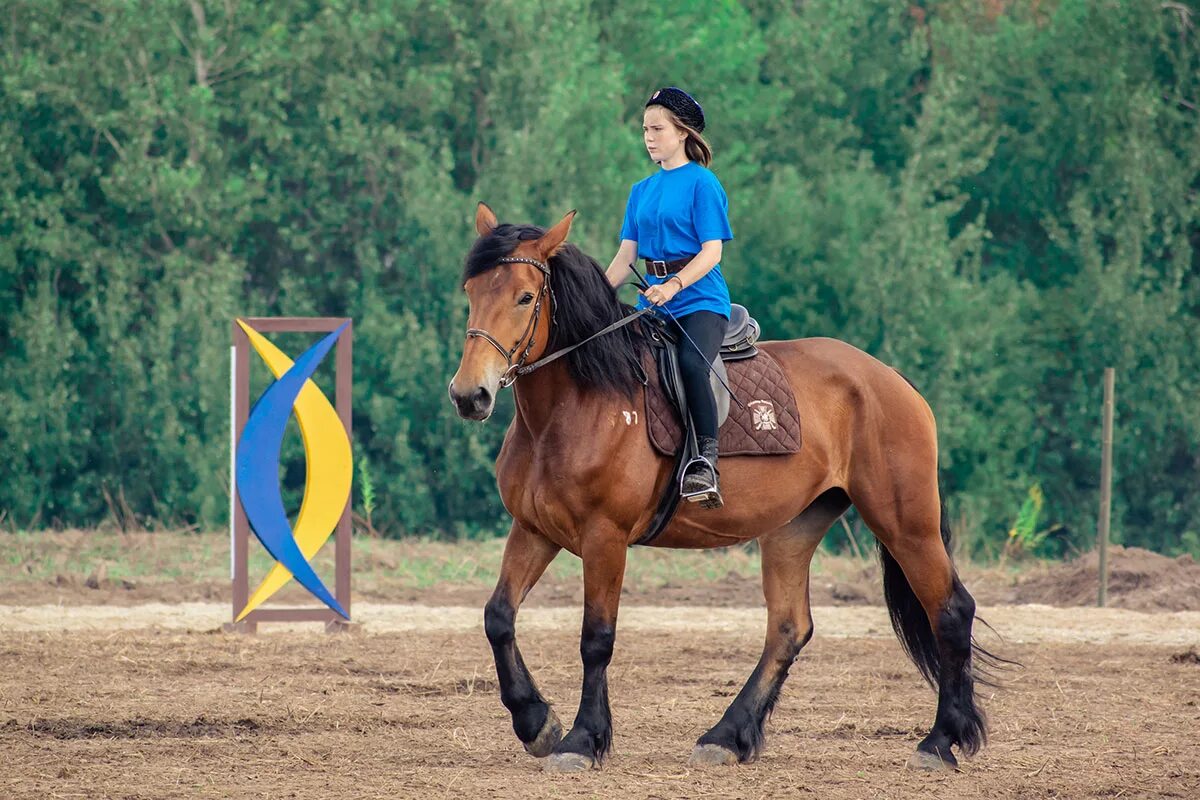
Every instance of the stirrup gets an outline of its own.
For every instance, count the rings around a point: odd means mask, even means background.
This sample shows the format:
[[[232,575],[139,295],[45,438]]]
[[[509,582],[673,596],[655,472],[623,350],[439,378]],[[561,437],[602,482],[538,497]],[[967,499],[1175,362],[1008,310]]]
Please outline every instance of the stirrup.
[[[705,509],[717,509],[723,507],[723,501],[717,483],[716,471],[712,464],[701,455],[692,459],[685,465],[681,479],[681,498],[687,502],[698,503]],[[685,492],[682,488],[683,484],[687,479],[693,466],[699,464],[712,475],[714,479],[709,486],[692,492]]]

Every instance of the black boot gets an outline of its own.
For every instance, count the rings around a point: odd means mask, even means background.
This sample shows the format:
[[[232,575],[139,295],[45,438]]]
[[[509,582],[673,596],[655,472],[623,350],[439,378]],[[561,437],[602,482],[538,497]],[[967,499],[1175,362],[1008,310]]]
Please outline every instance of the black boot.
[[[719,472],[717,468],[718,448],[718,441],[712,437],[702,436],[697,438],[701,457],[694,460],[688,465],[682,480],[681,491],[682,497],[690,502],[699,502],[702,508],[711,509],[722,508],[723,502],[719,488]]]

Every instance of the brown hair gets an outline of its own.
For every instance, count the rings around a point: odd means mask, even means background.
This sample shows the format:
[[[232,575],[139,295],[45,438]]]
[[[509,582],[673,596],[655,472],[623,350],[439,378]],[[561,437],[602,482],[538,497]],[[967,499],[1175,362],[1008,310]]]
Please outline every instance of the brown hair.
[[[687,134],[687,138],[684,144],[686,154],[690,160],[695,161],[706,167],[710,165],[713,157],[711,148],[700,132],[682,122],[672,110],[664,106],[658,105],[672,124]]]

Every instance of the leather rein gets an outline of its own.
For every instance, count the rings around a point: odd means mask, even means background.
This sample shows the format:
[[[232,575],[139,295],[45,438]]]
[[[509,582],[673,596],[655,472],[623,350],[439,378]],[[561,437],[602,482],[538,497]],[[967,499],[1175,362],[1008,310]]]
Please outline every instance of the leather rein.
[[[500,380],[499,387],[503,389],[513,384],[518,377],[528,374],[586,344],[594,339],[623,327],[652,310],[648,307],[628,315],[575,344],[561,349],[530,364],[525,364],[535,340],[542,303],[548,294],[551,304],[551,325],[555,324],[556,301],[550,283],[550,269],[547,263],[532,258],[511,256],[498,259],[498,264],[509,263],[527,263],[537,268],[543,273],[543,283],[536,300],[531,318],[524,331],[512,347],[506,350],[494,336],[481,328],[467,328],[466,338],[481,338],[490,343],[506,360],[507,368]],[[516,362],[512,359],[527,337],[528,341]]]

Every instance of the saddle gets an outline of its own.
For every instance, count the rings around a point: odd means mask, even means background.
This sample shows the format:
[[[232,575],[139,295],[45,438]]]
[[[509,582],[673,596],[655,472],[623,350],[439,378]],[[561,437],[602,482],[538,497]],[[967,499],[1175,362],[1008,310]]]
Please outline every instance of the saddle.
[[[718,409],[719,449],[721,456],[778,455],[798,452],[801,445],[800,423],[794,393],[776,359],[756,346],[761,328],[742,305],[733,305],[725,338],[713,366],[720,380],[710,374]],[[649,544],[667,526],[680,501],[680,481],[688,463],[698,456],[698,447],[686,401],[678,360],[679,331],[675,323],[650,315],[647,319],[657,375],[646,382],[645,416],[650,443],[660,454],[676,457],[672,474],[649,527],[636,544]],[[735,394],[732,399],[721,381]]]

